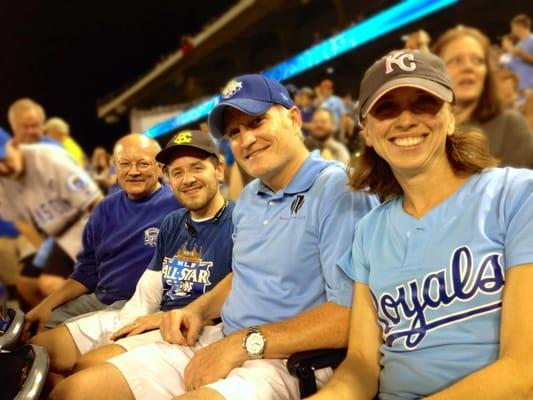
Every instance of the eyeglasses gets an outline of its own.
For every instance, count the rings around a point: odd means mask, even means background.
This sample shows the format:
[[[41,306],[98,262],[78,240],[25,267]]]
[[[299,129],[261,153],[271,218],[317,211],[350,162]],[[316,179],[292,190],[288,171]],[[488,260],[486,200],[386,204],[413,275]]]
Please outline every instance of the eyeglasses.
[[[407,108],[411,113],[419,115],[421,114],[436,115],[441,109],[444,102],[443,100],[429,94],[420,94],[407,104],[396,99],[386,97],[376,103],[369,112],[375,119],[382,120],[391,119],[397,117]]]
[[[151,168],[154,164],[153,162],[145,161],[141,161],[133,163],[131,162],[126,161],[122,161],[117,163],[117,166],[118,170],[123,171],[129,171],[134,165],[137,169],[137,170],[142,172],[146,171]]]
[[[449,67],[456,67],[463,66],[468,63],[469,64],[476,67],[482,66],[486,64],[485,58],[479,56],[473,55],[469,56],[465,55],[460,55],[451,58],[447,60],[445,60],[445,64]]]

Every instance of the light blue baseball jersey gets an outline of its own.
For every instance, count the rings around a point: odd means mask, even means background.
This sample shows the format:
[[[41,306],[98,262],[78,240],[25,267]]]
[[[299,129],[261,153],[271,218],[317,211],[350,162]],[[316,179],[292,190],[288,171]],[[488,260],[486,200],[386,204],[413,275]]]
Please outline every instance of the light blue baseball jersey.
[[[234,226],[233,275],[232,289],[222,309],[222,318],[226,334],[243,328],[287,319],[329,300],[345,306],[350,306],[353,289],[352,281],[336,266],[337,261],[353,241],[353,227],[378,201],[372,196],[359,192],[351,192],[347,186],[347,177],[344,166],[339,163],[320,159],[316,151],[309,156],[295,176],[286,188],[274,193],[257,179],[245,187],[234,210],[233,217]]]
[[[74,260],[81,249],[81,236],[86,220],[83,216],[82,211],[86,210],[101,194],[97,186],[83,169],[74,163],[62,147],[50,144],[36,143],[34,144],[21,145],[20,149],[24,155],[24,174],[18,179],[0,177],[0,216],[11,221],[23,220],[31,223],[48,235],[55,237],[59,246]]]
[[[498,358],[502,293],[506,272],[510,267],[533,262],[533,172],[526,169],[498,168],[486,170],[469,178],[459,190],[420,219],[410,216],[403,210],[401,197],[387,202],[370,212],[357,226],[353,246],[342,258],[340,265],[353,279],[369,286],[378,310],[378,321],[382,329],[380,399],[411,399],[429,395],[447,387]]]

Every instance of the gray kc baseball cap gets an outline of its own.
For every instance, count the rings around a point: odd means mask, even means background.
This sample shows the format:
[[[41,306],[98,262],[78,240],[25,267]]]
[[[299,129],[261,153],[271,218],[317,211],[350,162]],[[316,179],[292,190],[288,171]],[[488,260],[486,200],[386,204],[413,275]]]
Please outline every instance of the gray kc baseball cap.
[[[436,55],[422,51],[405,49],[393,51],[377,61],[365,72],[360,88],[359,99],[360,109],[359,116],[360,120],[365,117],[376,102],[389,91],[399,87],[412,87],[422,89],[447,102],[452,102],[454,98],[452,84],[442,60]]]
[[[172,161],[174,155],[178,150],[189,147],[200,150],[206,153],[206,155],[212,155],[218,158],[218,149],[211,137],[207,134],[198,130],[187,130],[185,131],[180,131],[171,138],[163,150],[160,151],[155,157],[157,161],[165,165]]]

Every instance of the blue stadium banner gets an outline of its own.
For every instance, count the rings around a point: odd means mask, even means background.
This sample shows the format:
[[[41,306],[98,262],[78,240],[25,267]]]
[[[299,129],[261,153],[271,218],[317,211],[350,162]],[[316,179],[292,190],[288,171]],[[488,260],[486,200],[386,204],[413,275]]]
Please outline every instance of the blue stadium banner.
[[[458,2],[460,0],[406,0],[375,15],[351,27],[332,37],[327,39],[291,58],[282,62],[271,68],[261,73],[279,81],[283,81],[331,60],[368,42],[372,41],[392,31]],[[206,117],[218,102],[218,95],[212,97],[166,121],[158,124],[145,131],[144,134],[153,138],[159,137],[188,124]]]

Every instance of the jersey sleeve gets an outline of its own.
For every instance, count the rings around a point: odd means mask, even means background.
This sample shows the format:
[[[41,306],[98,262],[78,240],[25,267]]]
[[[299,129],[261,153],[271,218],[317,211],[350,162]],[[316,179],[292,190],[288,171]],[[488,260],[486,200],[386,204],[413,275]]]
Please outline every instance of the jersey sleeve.
[[[162,280],[159,272],[147,269],[141,276],[138,282],[134,293],[130,300],[126,303],[121,311],[121,319],[130,320],[139,316],[153,313],[159,310],[163,292]]]
[[[363,231],[362,224],[358,223],[356,226],[354,236],[354,240],[352,244],[344,254],[339,261],[339,267],[353,280],[363,284],[368,285],[369,275],[369,267],[366,256],[363,251],[364,245],[362,242],[364,236]]]
[[[29,221],[28,216],[22,215],[17,208],[11,201],[6,190],[0,181],[0,218],[7,221],[11,221],[24,220]]]
[[[320,216],[321,224],[319,231],[319,242],[321,263],[325,281],[328,301],[332,301],[347,307],[351,306],[353,291],[353,282],[338,265],[338,261],[352,244],[353,240],[354,227],[361,218],[377,204],[377,200],[372,196],[362,192],[353,192],[346,186],[346,174],[336,174],[331,177],[331,185],[324,190],[327,195],[322,204]],[[333,198],[331,193],[337,193]]]
[[[59,192],[63,198],[69,202],[73,206],[81,210],[86,209],[100,193],[98,187],[85,171],[74,162],[67,154],[63,153],[61,149],[53,149],[53,157],[50,157],[49,165],[59,185]]]
[[[533,264],[533,172],[526,170],[514,170],[519,171],[517,175],[513,177],[503,201],[505,202],[505,214],[506,232],[504,246],[505,266],[510,267],[522,264]]]

